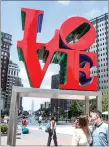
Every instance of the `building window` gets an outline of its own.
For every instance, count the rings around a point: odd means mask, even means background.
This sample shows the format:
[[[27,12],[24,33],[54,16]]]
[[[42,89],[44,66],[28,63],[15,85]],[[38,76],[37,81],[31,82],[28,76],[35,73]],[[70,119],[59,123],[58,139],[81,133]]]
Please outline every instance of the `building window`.
[[[16,73],[14,70],[14,75],[15,77],[15,73]]]
[[[11,75],[13,75],[13,71],[11,71]]]

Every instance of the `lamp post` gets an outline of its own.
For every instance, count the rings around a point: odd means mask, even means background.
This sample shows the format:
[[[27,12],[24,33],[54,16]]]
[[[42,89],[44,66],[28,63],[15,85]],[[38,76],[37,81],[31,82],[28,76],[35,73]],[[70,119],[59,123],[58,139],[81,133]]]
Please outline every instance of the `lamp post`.
[[[60,112],[59,114],[60,107],[58,107],[58,120],[60,116],[59,117]]]

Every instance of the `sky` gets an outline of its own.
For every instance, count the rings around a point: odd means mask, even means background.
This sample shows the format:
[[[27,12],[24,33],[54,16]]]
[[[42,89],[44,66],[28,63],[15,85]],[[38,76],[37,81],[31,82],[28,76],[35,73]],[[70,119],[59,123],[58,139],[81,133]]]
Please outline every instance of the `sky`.
[[[29,8],[43,10],[44,12],[43,22],[42,27],[41,33],[38,34],[38,37],[37,42],[41,42],[45,43],[52,39],[56,29],[59,29],[64,21],[73,16],[79,16],[87,18],[89,20],[108,12],[108,1],[30,1],[2,1],[1,4],[1,30],[4,32],[12,35],[12,44],[13,44],[11,48],[11,60],[19,65],[20,71],[20,76],[22,80],[24,87],[30,87],[27,75],[23,62],[19,61],[18,56],[16,45],[18,41],[22,40],[23,34],[23,32],[21,26],[21,8]],[[51,64],[48,69],[41,86],[41,88],[48,89],[50,89],[51,85],[51,76],[59,73],[59,66],[54,64]],[[32,99],[33,101],[34,99],[34,109],[36,110],[40,108],[40,104],[46,101],[50,101],[50,99],[30,98],[25,97],[24,99],[23,97],[23,106],[24,110],[31,110]]]

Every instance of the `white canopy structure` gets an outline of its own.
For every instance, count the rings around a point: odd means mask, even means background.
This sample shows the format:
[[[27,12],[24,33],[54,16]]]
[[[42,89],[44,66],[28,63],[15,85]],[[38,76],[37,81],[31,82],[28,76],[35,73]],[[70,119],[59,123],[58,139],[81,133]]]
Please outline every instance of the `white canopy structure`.
[[[101,114],[105,115],[108,115],[108,111],[104,112]]]
[[[25,88],[21,87],[13,86],[12,92],[11,103],[10,112],[10,116],[8,128],[7,144],[11,146],[15,146],[16,144],[16,139],[17,125],[18,111],[19,105],[19,101],[21,97],[25,97],[46,98],[64,99],[68,99],[75,100],[73,99],[80,100],[84,100],[85,102],[85,114],[89,115],[89,100],[92,99],[96,98],[97,100],[97,106],[98,110],[102,111],[102,92],[100,91],[84,91],[68,90],[50,89],[31,88]]]

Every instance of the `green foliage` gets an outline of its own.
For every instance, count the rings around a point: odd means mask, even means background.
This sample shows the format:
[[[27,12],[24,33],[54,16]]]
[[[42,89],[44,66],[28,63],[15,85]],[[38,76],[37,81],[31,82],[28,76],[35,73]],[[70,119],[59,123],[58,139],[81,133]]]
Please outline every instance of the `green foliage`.
[[[45,117],[49,117],[50,116],[52,111],[51,112],[51,108],[46,108],[48,109],[43,109],[43,113],[42,116]]]
[[[73,100],[71,105],[70,110],[71,111],[70,114],[70,116],[72,112],[72,115],[76,115],[80,114],[84,112],[84,101],[81,101]]]
[[[102,102],[102,110],[103,112],[108,111],[108,92],[106,90],[104,93],[103,91]]]
[[[66,83],[67,77],[67,54],[66,53],[56,52],[53,56],[51,63],[59,64],[60,66],[60,84],[62,84]],[[60,88],[59,85],[58,88]]]
[[[8,130],[8,126],[4,124],[1,126],[1,132],[3,133],[7,133]]]
[[[89,101],[89,109],[90,111],[98,109],[97,108],[97,100],[95,99],[93,99]]]
[[[61,60],[60,65],[60,82],[61,84],[65,84],[67,79],[67,55],[63,53],[64,57],[63,55],[63,59],[62,57],[61,59],[60,62]]]

